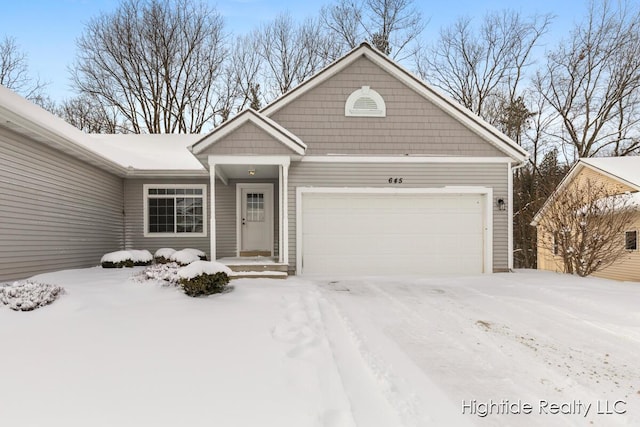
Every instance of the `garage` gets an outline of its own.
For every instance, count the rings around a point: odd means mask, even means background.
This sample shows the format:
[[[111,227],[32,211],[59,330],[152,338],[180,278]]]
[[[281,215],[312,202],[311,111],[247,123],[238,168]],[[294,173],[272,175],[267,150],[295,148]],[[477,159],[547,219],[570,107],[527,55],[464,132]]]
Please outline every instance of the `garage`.
[[[349,189],[310,189],[299,193],[298,252],[299,274],[310,275],[416,275],[478,274],[485,272],[491,264],[488,241],[490,234],[487,218],[486,206],[487,192],[481,189],[459,192],[429,190]]]

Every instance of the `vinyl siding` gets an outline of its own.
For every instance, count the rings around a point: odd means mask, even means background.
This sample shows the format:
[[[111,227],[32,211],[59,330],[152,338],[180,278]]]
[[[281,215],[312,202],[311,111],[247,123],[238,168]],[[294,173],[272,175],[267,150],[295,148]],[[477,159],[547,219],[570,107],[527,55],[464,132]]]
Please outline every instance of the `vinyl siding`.
[[[98,265],[102,254],[120,249],[123,244],[123,180],[111,174],[44,145],[33,141],[0,127],[0,282],[22,278],[49,271],[85,267]]]
[[[257,126],[251,122],[247,122],[221,140],[210,146],[201,153],[198,154],[198,158],[205,159],[209,155],[290,155],[295,153],[292,150]]]
[[[507,199],[508,186],[507,165],[503,163],[487,164],[451,164],[447,163],[415,164],[383,164],[319,163],[295,162],[290,165],[288,194],[289,236],[289,271],[294,273],[296,260],[296,187],[383,187],[406,188],[434,188],[448,186],[479,186],[493,188],[493,197]],[[499,211],[494,208],[493,231],[493,271],[506,271],[508,267],[508,211]],[[390,177],[403,177],[403,183],[394,185],[387,182]]]
[[[593,274],[594,276],[604,278],[623,281],[631,281],[640,282],[640,251],[636,250],[634,251],[630,251],[616,263],[600,271]],[[625,231],[640,231],[640,213]],[[624,235],[620,235],[620,245],[625,245]]]
[[[618,262],[604,269],[593,274],[593,276],[617,280],[632,281],[640,281],[640,251],[634,251],[628,253]],[[628,191],[635,191],[634,189],[618,181],[588,167],[584,167],[577,174],[572,181],[563,191],[577,191],[588,180],[593,182],[604,183],[608,191],[622,193]],[[551,248],[552,236],[542,225],[538,225],[537,229],[538,241],[537,247],[538,265],[538,269],[558,272],[562,272],[564,268],[561,257],[553,255]],[[640,230],[640,214],[633,223],[629,224],[627,231]],[[624,245],[624,236],[619,236],[620,244]]]
[[[303,140],[308,147],[307,155],[339,154],[394,155],[412,154],[417,155],[440,155],[488,157],[505,156],[503,153],[436,106],[363,56],[345,69],[272,114],[271,118]],[[381,118],[363,117],[345,117],[345,103],[350,94],[363,86],[369,86],[382,96],[386,105],[386,117]]]
[[[200,249],[210,255],[210,215],[211,209],[209,179],[126,179],[125,184],[125,217],[126,249],[146,249],[153,252],[162,247],[169,247],[179,250],[187,247]],[[190,237],[186,236],[172,237],[144,237],[144,195],[143,184],[207,184],[207,237]],[[216,224],[216,258],[237,256],[236,233],[236,182],[247,183],[251,182],[274,183],[274,207],[275,234],[274,250],[277,251],[278,222],[278,189],[277,180],[240,180],[230,180],[228,185],[224,185],[220,180],[216,180],[215,196]]]

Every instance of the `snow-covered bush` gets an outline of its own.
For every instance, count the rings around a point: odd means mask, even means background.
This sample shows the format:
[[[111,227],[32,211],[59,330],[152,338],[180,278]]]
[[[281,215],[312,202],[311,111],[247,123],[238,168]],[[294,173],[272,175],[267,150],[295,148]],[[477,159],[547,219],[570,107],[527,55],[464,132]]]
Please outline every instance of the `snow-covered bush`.
[[[148,250],[137,250],[133,249],[131,250],[127,250],[111,252],[104,255],[101,259],[101,264],[103,268],[117,268],[150,265],[154,258]]]
[[[231,271],[228,267],[220,263],[204,261],[193,261],[190,265],[180,268],[177,273],[181,287],[187,295],[194,297],[205,295],[209,295],[223,292],[226,288],[229,282],[229,278]]]
[[[164,281],[171,285],[179,285],[179,279],[177,275],[178,269],[180,268],[179,264],[172,262],[167,262],[165,263],[161,263],[148,266],[140,275],[141,281],[148,280]]]
[[[152,254],[147,250],[129,250],[130,254],[135,266],[146,266],[151,264],[153,260]]]
[[[134,265],[133,256],[130,251],[115,251],[103,255],[101,259],[101,264],[103,268],[112,268],[133,267]]]
[[[56,300],[64,292],[63,288],[59,286],[28,281],[19,281],[8,285],[0,286],[0,304],[6,305],[13,310],[20,311],[30,311],[49,304]]]
[[[170,262],[170,259],[172,255],[176,252],[176,250],[172,248],[159,248],[154,254],[154,259],[156,263],[164,264]]]
[[[200,260],[207,261],[207,258],[206,253],[201,250],[193,248],[186,248],[182,251],[190,252],[198,256]]]
[[[172,261],[184,266],[188,265],[192,263],[201,260],[199,255],[193,251],[186,249],[174,252],[170,257],[170,261]]]

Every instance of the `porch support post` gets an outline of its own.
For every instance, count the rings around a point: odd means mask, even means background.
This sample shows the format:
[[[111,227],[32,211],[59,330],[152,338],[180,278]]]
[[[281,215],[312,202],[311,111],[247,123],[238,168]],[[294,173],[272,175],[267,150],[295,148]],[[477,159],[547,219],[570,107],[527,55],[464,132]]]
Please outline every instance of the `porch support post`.
[[[284,257],[283,250],[284,238],[283,240],[284,235],[283,218],[284,214],[283,191],[283,171],[284,167],[281,163],[278,168],[279,172],[278,183],[278,194],[279,206],[278,210],[279,214],[278,223],[279,227],[278,243],[279,241],[278,252],[278,262],[282,264]]]
[[[288,172],[290,159],[287,158],[286,162],[282,166],[282,176],[281,180],[282,190],[282,219],[281,223],[282,231],[282,241],[280,245],[283,260],[280,262],[289,263],[289,255],[288,246],[289,242],[288,235],[289,237],[288,214]]]
[[[215,169],[216,167],[215,163],[209,163],[210,169],[210,201],[209,205],[210,213],[210,227],[209,231],[210,241],[210,258],[213,262],[217,259],[216,254],[216,227],[215,212],[216,208],[215,203],[215,187],[216,173]]]

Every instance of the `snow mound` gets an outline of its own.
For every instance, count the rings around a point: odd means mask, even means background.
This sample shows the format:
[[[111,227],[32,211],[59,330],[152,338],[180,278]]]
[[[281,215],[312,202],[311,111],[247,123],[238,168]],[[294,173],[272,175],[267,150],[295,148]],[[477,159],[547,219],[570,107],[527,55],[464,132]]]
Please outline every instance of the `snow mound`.
[[[170,260],[178,263],[182,265],[188,265],[196,261],[200,261],[200,256],[194,252],[186,249],[185,250],[177,251],[170,256]]]
[[[106,263],[106,262],[115,264],[124,262],[128,260],[132,260],[133,262],[131,251],[117,251],[108,253],[103,255],[101,259],[101,263]]]
[[[5,286],[0,286],[0,303],[6,305],[11,309],[17,311],[30,311],[42,307],[51,303],[57,299],[65,291],[62,287],[55,285],[51,285],[28,281],[21,281]]]
[[[126,250],[111,252],[104,255],[101,259],[102,266],[111,268],[116,267],[131,267],[135,265],[148,265],[153,261],[153,257],[148,250],[137,250],[133,249],[131,250]]]
[[[182,250],[188,252],[195,254],[202,260],[206,260],[206,253],[201,250],[193,248],[186,248]]]
[[[131,250],[127,251],[131,254],[131,258],[134,262],[135,263],[150,263],[153,259],[153,257],[151,253],[147,250]]]
[[[172,248],[159,248],[154,254],[154,258],[158,258],[162,257],[168,260],[169,260],[172,255],[176,252],[176,250]]]
[[[230,276],[232,272],[230,268],[223,264],[212,261],[196,261],[189,264],[188,266],[180,268],[177,273],[178,279],[192,279],[203,274],[209,274],[213,275],[217,273],[222,272]]]

